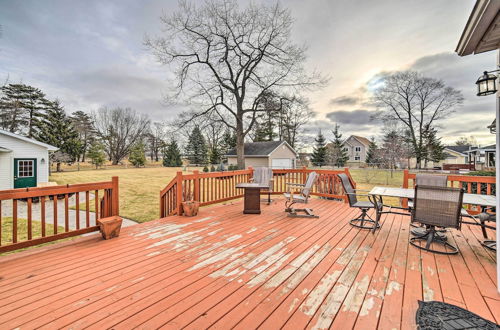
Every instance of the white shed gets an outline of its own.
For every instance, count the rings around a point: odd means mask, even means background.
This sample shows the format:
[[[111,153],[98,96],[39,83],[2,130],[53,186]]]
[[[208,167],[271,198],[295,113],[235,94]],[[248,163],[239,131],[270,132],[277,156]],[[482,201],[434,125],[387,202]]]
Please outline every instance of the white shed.
[[[37,186],[41,183],[49,182],[49,151],[55,151],[59,148],[35,140],[0,129],[0,190],[16,188],[33,187]]]
[[[270,167],[274,169],[292,169],[296,167],[296,160],[298,156],[297,152],[285,141],[268,141],[264,142],[244,143],[244,149],[245,167]],[[227,152],[228,165],[237,165],[237,158],[236,149],[233,149]]]

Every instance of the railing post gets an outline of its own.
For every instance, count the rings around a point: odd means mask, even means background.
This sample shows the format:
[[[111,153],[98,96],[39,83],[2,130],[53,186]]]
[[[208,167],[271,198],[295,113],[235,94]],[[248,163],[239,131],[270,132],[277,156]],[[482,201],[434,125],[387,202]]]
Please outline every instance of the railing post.
[[[403,188],[409,188],[409,170],[407,169],[404,170],[403,179]],[[402,201],[402,207],[404,208],[408,208],[408,200],[407,198],[403,198]]]
[[[193,172],[194,176],[194,193],[193,197],[194,201],[200,201],[200,181],[199,172],[198,170],[194,170]]]
[[[117,176],[113,176],[112,179],[112,195],[111,201],[112,205],[111,206],[111,210],[112,216],[118,216],[119,214],[119,177]]]
[[[301,170],[302,174],[302,183],[305,184],[307,176],[307,167],[305,166],[303,166]]]
[[[178,216],[182,215],[182,211],[183,191],[183,175],[182,171],[178,171],[177,174],[176,178],[177,182],[176,200],[177,214]]]
[[[253,179],[254,171],[254,170],[252,166],[248,166],[248,170],[250,171],[248,179],[249,182],[252,177]]]

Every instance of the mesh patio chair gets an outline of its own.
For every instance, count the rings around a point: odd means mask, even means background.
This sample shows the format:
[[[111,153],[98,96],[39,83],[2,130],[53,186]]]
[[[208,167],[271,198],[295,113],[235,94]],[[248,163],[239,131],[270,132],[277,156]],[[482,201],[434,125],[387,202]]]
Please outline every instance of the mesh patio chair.
[[[458,249],[450,244],[437,233],[436,227],[460,229],[460,223],[463,195],[463,190],[456,188],[425,186],[416,185],[415,190],[414,208],[412,210],[411,221],[420,223],[426,226],[426,233],[410,238],[410,244],[418,248],[428,251],[441,254],[454,254],[458,253]],[[435,246],[442,246],[441,250],[434,249]]]
[[[496,231],[496,227],[486,223],[489,222],[496,222],[496,213],[494,212],[494,208],[489,207],[487,208],[483,208],[481,213],[477,214],[473,214],[468,212],[464,209],[462,209],[462,220],[462,224],[467,224],[478,225],[481,227],[483,238],[485,239],[481,244],[486,247],[492,250],[496,251],[496,240],[489,240],[488,235],[486,229],[488,228]],[[469,218],[475,220],[472,222],[463,220],[465,218]]]
[[[274,181],[273,176],[273,172],[271,168],[265,167],[258,167],[254,169],[253,176],[250,180],[250,182],[257,183],[263,185],[268,186],[267,190],[268,194],[267,203],[270,204],[272,200],[271,199],[271,194],[273,191],[273,185]]]
[[[436,175],[421,173],[417,173],[416,176],[415,183],[416,185],[425,186],[442,187],[446,187],[447,183],[448,177],[444,175]],[[413,200],[409,200],[408,202],[408,206],[410,209],[414,206]]]
[[[292,207],[295,203],[307,203],[310,195],[311,190],[317,178],[317,172],[310,172],[307,177],[305,184],[293,183],[286,183],[287,187],[287,192],[283,194],[286,200],[285,205],[285,212],[289,213],[288,216],[293,217],[310,217],[315,218],[319,217],[312,213],[313,210],[309,208],[300,209],[296,209]],[[295,187],[295,192],[293,188],[293,187]]]
[[[370,201],[359,201],[357,197],[362,196],[371,197],[367,194],[362,194],[356,193],[361,191],[368,192],[364,190],[354,189],[347,175],[343,173],[337,175],[340,179],[344,190],[347,196],[348,202],[351,207],[360,209],[361,213],[358,217],[349,221],[350,224],[355,227],[365,229],[374,230],[380,227],[379,222],[373,219],[367,214],[368,210],[376,208],[375,207],[374,203]]]

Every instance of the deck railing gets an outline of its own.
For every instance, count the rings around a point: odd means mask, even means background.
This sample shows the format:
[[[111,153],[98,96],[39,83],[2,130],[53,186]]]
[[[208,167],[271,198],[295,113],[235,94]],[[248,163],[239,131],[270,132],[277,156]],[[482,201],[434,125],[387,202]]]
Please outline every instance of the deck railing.
[[[456,175],[448,175],[448,186],[451,187],[460,188],[464,189],[465,193],[477,194],[490,195],[495,195],[496,193],[495,177],[489,176],[478,176]],[[411,173],[405,169],[403,179],[403,188],[410,188],[415,186],[416,178],[416,173]],[[402,203],[403,207],[407,207],[407,200],[403,199]],[[466,207],[473,212],[475,210],[473,206],[469,205]]]
[[[249,182],[253,175],[253,169],[249,168],[244,170],[204,173],[194,170],[192,174],[183,174],[180,170],[176,176],[160,193],[160,217],[177,214],[182,215],[182,202],[188,200],[199,201],[201,206],[222,202],[243,197],[243,189],[235,188],[238,183]],[[340,181],[337,175],[340,173],[346,173],[354,186],[355,184],[350,175],[348,169],[338,170],[327,170],[302,168],[300,169],[277,169],[273,170],[273,185],[272,194],[281,194],[287,191],[287,183],[291,182],[296,183],[305,183],[306,178],[308,173],[314,171],[318,173],[318,178],[311,192],[311,195],[347,200]]]
[[[0,253],[6,252],[99,230],[98,219],[119,214],[118,177],[112,177],[113,181],[44,187],[24,188],[0,191]]]

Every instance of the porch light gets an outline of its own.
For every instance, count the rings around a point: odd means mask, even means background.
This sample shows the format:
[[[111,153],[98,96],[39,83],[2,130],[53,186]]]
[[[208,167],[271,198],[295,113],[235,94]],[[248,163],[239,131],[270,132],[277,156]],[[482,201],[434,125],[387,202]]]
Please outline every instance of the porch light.
[[[496,82],[497,76],[493,74],[491,74],[491,72],[484,71],[483,75],[479,77],[476,83],[478,87],[477,97],[478,96],[484,96],[494,94],[497,92]]]

